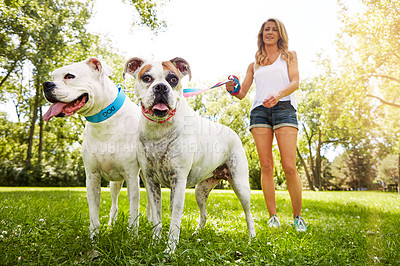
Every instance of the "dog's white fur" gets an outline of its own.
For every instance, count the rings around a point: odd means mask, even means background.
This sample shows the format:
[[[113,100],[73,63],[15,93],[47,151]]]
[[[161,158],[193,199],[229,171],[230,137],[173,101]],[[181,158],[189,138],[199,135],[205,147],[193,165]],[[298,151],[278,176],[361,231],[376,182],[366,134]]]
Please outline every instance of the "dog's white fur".
[[[137,140],[140,111],[139,107],[126,96],[124,103],[118,112],[105,121],[97,123],[86,122],[82,147],[82,153],[86,174],[86,185],[90,219],[90,233],[93,238],[98,232],[100,224],[99,219],[100,194],[101,190],[101,178],[111,181],[110,188],[112,199],[109,221],[110,226],[116,218],[118,210],[118,196],[124,181],[126,180],[129,200],[129,224],[137,230],[139,221],[138,217],[139,201],[139,179],[138,174],[139,168],[137,160]],[[66,66],[52,72],[53,82],[44,82],[44,93],[46,98],[52,101],[73,102],[82,95],[86,93],[88,97],[86,104],[76,112],[85,116],[92,116],[111,104],[117,96],[118,90],[116,86],[108,77],[111,73],[111,68],[95,58],[90,58],[85,61]]]
[[[179,238],[186,188],[196,186],[195,195],[200,211],[199,229],[203,227],[206,221],[206,201],[211,190],[222,179],[227,179],[238,197],[245,212],[248,232],[251,237],[255,235],[254,223],[250,210],[250,192],[248,166],[246,155],[241,142],[237,134],[229,128],[200,117],[190,108],[182,94],[180,81],[183,76],[191,73],[189,65],[184,59],[178,58],[165,62],[150,62],[136,57],[130,59],[125,63],[124,74],[128,73],[136,78],[135,87],[135,94],[139,99],[143,111],[149,119],[141,117],[139,127],[139,135],[138,158],[146,185],[148,204],[151,209],[150,218],[154,226],[154,236],[160,237],[161,231],[161,186],[171,187],[171,220],[169,232],[168,251],[174,253]],[[175,115],[163,123],[158,123],[154,121],[164,120],[176,111]]]

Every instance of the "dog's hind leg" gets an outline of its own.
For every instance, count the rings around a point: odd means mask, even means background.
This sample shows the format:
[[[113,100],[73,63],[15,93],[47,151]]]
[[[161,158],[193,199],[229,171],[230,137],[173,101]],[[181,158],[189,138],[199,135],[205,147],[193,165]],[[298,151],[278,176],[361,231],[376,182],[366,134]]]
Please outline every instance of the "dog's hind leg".
[[[196,229],[196,232],[203,228],[206,222],[207,216],[206,204],[209,194],[214,187],[219,183],[221,179],[212,177],[205,180],[196,185],[195,190],[195,197],[200,210],[200,216],[198,225]]]
[[[110,226],[114,223],[117,218],[118,210],[118,197],[124,181],[111,181],[110,184],[110,190],[112,201],[112,205],[110,211],[109,217],[109,221],[108,225]]]
[[[231,177],[227,179],[230,183],[235,193],[239,199],[243,208],[245,214],[248,232],[250,238],[255,237],[255,233],[254,222],[251,212],[250,205],[250,198],[251,194],[250,190],[248,165],[246,155],[242,148],[231,154],[228,160],[227,164],[231,174]]]

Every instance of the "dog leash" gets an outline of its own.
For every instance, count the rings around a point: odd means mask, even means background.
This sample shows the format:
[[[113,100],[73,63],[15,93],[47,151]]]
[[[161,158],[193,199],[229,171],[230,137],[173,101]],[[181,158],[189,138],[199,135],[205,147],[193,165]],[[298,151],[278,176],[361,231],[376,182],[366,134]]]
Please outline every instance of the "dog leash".
[[[197,89],[189,88],[183,89],[183,96],[186,98],[196,95],[200,94],[206,91],[214,88],[219,87],[229,82],[233,81],[237,84],[236,85],[233,92],[229,91],[228,92],[233,96],[237,95],[240,91],[241,88],[240,83],[238,77],[234,76],[235,75],[230,75],[227,80],[218,83],[209,88],[203,89]],[[161,120],[155,120],[147,116],[147,111],[146,113],[142,104],[142,115],[147,119],[153,122],[162,123],[160,124],[164,123],[170,119],[174,116],[176,112],[176,108],[172,111],[168,118]],[[132,91],[127,91],[130,92]]]
[[[237,95],[240,91],[241,86],[240,85],[239,79],[235,76],[234,75],[230,75],[226,81],[220,82],[209,88],[203,89],[193,89],[191,88],[183,89],[183,96],[186,98],[196,95],[200,94],[206,91],[223,85],[231,81],[234,81],[236,84],[235,88],[233,92],[227,91],[233,96]]]

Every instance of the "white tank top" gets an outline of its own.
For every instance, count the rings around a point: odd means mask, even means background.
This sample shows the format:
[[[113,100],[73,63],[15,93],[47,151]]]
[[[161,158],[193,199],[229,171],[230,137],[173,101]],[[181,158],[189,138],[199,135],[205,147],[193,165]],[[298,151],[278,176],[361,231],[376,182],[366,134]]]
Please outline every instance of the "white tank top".
[[[279,55],[277,59],[273,64],[265,66],[259,66],[254,72],[254,79],[256,87],[256,93],[255,98],[252,105],[251,110],[258,106],[262,105],[262,104],[266,97],[272,93],[280,91],[287,87],[290,82],[289,77],[287,62]],[[297,106],[295,101],[294,92],[288,96],[282,98],[280,101],[290,101],[293,107],[297,110]]]

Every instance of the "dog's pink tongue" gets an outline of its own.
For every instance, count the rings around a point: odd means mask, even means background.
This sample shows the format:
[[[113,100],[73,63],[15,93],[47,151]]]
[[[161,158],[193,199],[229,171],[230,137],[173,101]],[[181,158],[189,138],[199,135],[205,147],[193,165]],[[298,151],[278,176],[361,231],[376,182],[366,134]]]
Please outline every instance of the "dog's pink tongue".
[[[53,104],[52,104],[48,110],[43,116],[43,118],[47,123],[52,117],[56,116],[61,113],[63,109],[68,103],[58,102]]]
[[[154,105],[153,110],[156,109],[162,111],[168,111],[168,109],[169,109],[167,105],[163,103],[156,103],[158,104]]]

